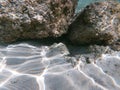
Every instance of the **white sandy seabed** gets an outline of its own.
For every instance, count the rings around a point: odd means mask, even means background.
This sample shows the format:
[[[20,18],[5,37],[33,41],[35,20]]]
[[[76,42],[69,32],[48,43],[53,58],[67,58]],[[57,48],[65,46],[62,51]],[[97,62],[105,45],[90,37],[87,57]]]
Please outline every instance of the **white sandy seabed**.
[[[120,54],[119,52],[115,52],[111,55],[107,54],[103,54],[101,58],[98,58],[97,62],[95,63],[85,64],[84,60],[80,60],[76,61],[77,63],[74,67],[71,63],[66,60],[70,59],[70,57],[66,56],[70,53],[69,52],[64,44],[61,43],[55,44],[52,46],[39,46],[41,47],[31,45],[24,43],[20,44],[10,45],[6,47],[0,47],[0,90],[120,90]]]

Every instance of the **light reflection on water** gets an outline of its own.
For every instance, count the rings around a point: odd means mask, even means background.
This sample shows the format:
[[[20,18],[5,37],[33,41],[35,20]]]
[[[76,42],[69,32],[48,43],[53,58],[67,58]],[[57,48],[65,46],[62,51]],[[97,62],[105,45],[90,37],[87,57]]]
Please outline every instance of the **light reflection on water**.
[[[64,44],[61,43],[52,45],[53,46],[41,46],[39,47],[24,43],[20,43],[22,44],[8,45],[10,46],[0,48],[0,90],[120,90],[120,77],[119,79],[120,73],[120,56],[119,52],[115,52],[115,53],[111,55],[103,54],[100,61],[98,58],[98,62],[89,64],[83,63],[85,62],[81,59],[76,63],[78,64],[74,67],[73,68],[72,64],[67,62],[69,52]],[[113,63],[114,64],[116,65],[114,67]],[[118,70],[115,69],[117,68]]]
[[[57,44],[56,47],[51,49],[47,46],[43,46],[39,47],[24,43],[19,44],[11,45],[4,47],[0,46],[0,90],[120,90],[120,54],[118,53],[113,54],[115,55],[103,55],[102,60],[100,60],[95,64],[85,64],[81,61],[79,61],[77,65],[73,68],[71,64],[67,62],[65,56],[68,55],[68,52],[63,52],[61,53],[58,48],[58,47],[63,44]],[[79,0],[79,4],[77,10],[78,11],[90,3],[97,0]],[[51,51],[53,50],[57,50],[55,52]],[[101,78],[104,77],[106,78]]]
[[[70,69],[71,67],[71,65],[65,61],[64,54],[68,54],[66,52],[61,54],[57,50],[55,53],[57,54],[53,56],[50,56],[48,52],[50,52],[49,48],[46,46],[37,47],[27,44],[22,44],[10,45],[8,46],[0,49],[0,85],[0,90],[45,90],[44,75],[48,74],[46,73],[53,74],[58,74]],[[47,53],[50,57],[46,57]],[[56,48],[56,50],[58,46],[59,48],[59,45],[57,45]]]

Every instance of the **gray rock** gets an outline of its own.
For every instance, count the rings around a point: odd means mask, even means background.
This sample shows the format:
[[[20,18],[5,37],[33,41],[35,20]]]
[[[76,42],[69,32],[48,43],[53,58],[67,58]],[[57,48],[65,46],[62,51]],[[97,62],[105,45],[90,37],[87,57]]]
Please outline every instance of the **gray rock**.
[[[111,44],[119,39],[120,35],[119,32],[120,34],[120,3],[113,1],[106,1],[102,2],[96,2],[87,6],[86,7],[83,11],[82,10],[76,19],[71,25],[69,29],[70,33],[69,34],[69,39],[70,39],[72,43],[77,44]]]
[[[77,0],[0,0],[0,41],[3,42],[10,42],[15,41],[18,39],[38,39],[48,37],[57,37],[67,32],[68,24],[70,23],[70,19],[73,17],[75,9],[76,3],[77,5]]]

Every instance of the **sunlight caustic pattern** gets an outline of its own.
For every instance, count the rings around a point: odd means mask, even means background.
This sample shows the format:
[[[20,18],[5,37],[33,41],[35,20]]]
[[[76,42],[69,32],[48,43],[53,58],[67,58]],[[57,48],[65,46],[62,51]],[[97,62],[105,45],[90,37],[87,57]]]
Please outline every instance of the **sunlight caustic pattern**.
[[[40,50],[38,48],[25,44],[21,44],[19,45],[11,45],[6,48],[1,49],[1,53],[3,57],[1,57],[0,68],[1,68],[0,71],[0,90],[17,90],[22,89],[22,84],[26,86],[23,86],[23,90],[43,90],[45,89],[44,82],[44,78],[43,76],[46,70],[46,66],[45,66],[41,63],[42,59],[43,58],[45,53],[42,51],[40,52],[36,50]],[[28,85],[32,85],[33,83],[33,86],[27,86],[27,84],[28,82]],[[34,83],[36,82],[37,84]]]
[[[119,79],[120,73],[120,52],[116,52],[110,55],[105,54],[104,53],[100,59],[99,57],[96,63],[93,62],[89,64],[87,64],[84,57],[83,58],[79,58],[79,60],[75,61],[76,59],[73,57],[68,56],[69,52],[65,45],[61,43],[55,44],[51,46],[33,46],[29,44],[23,43],[20,44],[10,45],[6,47],[0,47],[0,90],[120,90],[120,77]],[[76,64],[71,63],[74,61]]]
[[[46,46],[37,47],[27,44],[9,45],[9,46],[5,48],[1,48],[0,51],[1,52],[0,55],[0,90],[45,90],[45,86],[44,77],[47,73],[51,74],[57,74],[61,73],[65,71],[69,68],[71,67],[69,63],[66,62],[64,57],[63,56],[68,54],[70,52],[66,51],[64,53],[64,50],[60,52],[61,51],[57,50],[62,44],[61,43],[54,46],[57,48],[49,48]],[[63,69],[65,68],[66,70]],[[65,50],[65,47],[64,48]]]

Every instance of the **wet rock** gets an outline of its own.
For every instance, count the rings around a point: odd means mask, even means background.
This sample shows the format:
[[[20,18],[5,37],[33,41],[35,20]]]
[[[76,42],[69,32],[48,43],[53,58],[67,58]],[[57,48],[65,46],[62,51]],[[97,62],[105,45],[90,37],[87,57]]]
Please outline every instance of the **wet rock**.
[[[96,62],[97,59],[101,59],[101,57],[105,54],[113,54],[115,51],[113,49],[112,50],[110,46],[95,45],[89,45],[91,46],[76,48],[78,47],[74,47],[76,50],[76,52],[69,49],[70,53],[71,51],[70,55],[73,57],[75,57],[77,61],[76,62],[80,60],[81,61],[82,61],[87,64],[93,63],[97,63]],[[74,54],[71,55],[71,54],[72,52]],[[82,50],[83,48],[84,52]]]
[[[70,33],[69,34],[69,39],[70,39],[72,43],[77,44],[81,44],[85,45],[90,44],[111,44],[116,41],[120,38],[120,7],[120,3],[113,1],[105,1],[103,2],[96,2],[89,5],[82,11],[80,13],[76,19],[71,25],[69,29]]]
[[[120,51],[120,41],[116,41],[118,42],[114,42],[111,46],[110,44],[111,49],[115,50],[116,51]]]
[[[74,14],[76,3],[77,5],[77,0],[0,0],[0,41],[3,42],[11,42],[16,40],[20,38],[21,39],[36,39],[48,37],[57,37],[67,32],[68,25],[70,22],[70,20]]]
[[[58,44],[56,43],[54,44],[50,47],[48,52],[46,54],[47,57],[55,56],[60,55],[69,55],[70,54],[68,49],[67,48],[65,44],[61,43]]]

